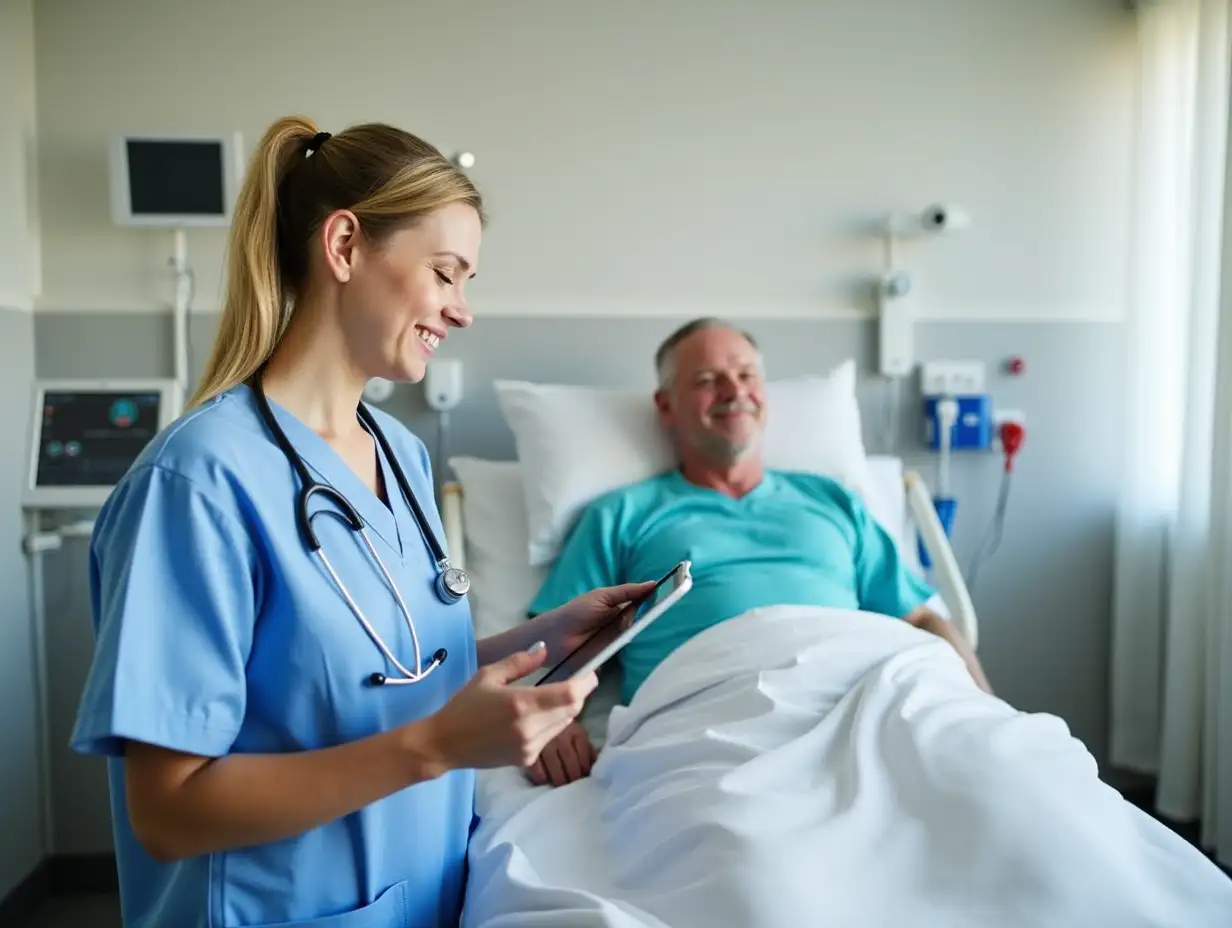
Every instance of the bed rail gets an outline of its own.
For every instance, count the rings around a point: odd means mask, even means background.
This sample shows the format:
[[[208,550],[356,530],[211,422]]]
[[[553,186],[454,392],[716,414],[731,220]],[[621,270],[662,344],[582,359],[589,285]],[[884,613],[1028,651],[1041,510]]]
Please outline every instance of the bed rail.
[[[930,558],[938,592],[950,611],[951,618],[960,633],[974,650],[978,644],[978,623],[971,597],[948,539],[937,516],[925,482],[918,473],[909,471],[903,475],[908,505],[921,540]],[[465,568],[465,532],[462,501],[463,488],[459,482],[447,482],[441,489],[441,508],[447,551],[454,566]]]
[[[938,592],[950,611],[951,620],[973,650],[978,646],[978,622],[969,592],[950,544],[939,519],[925,482],[917,472],[909,471],[903,476],[909,508],[921,541],[931,560],[933,574]]]
[[[464,569],[466,565],[462,499],[462,485],[455,481],[444,483],[441,489],[441,514],[445,536],[446,552],[453,566]]]

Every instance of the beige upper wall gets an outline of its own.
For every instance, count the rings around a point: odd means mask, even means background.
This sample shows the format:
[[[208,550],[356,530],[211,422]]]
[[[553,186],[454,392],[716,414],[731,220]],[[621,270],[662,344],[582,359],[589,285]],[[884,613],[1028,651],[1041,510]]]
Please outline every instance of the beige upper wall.
[[[968,233],[911,244],[902,255],[916,275],[920,312],[930,317],[1117,318],[1123,311],[1133,95],[1133,21],[1119,0],[776,0],[670,4],[649,0],[477,0],[449,3],[355,0],[344,6],[299,0],[38,0],[36,32],[44,296],[38,305],[53,309],[156,310],[170,298],[167,234],[113,228],[108,209],[106,142],[115,130],[241,130],[249,153],[268,121],[286,112],[305,111],[330,131],[366,118],[397,122],[447,149],[469,148],[493,217],[472,296],[477,312],[820,314],[869,306],[859,282],[878,269],[880,247],[857,230],[860,218],[945,199],[970,209],[976,223]],[[189,232],[199,308],[217,307],[224,232]]]
[[[36,114],[33,0],[0,0],[0,307],[29,310],[39,289],[39,241],[35,144]]]

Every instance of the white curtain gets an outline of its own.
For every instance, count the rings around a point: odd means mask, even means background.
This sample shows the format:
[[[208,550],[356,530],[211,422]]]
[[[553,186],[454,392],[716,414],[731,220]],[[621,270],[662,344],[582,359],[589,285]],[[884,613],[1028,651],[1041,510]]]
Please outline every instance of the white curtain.
[[[1118,514],[1113,640],[1111,760],[1113,765],[1158,776],[1157,809],[1180,822],[1202,819],[1202,842],[1226,864],[1232,863],[1232,226],[1232,184],[1228,184],[1229,82],[1229,0],[1158,0],[1139,12],[1139,98],[1127,352],[1124,461],[1125,475]]]

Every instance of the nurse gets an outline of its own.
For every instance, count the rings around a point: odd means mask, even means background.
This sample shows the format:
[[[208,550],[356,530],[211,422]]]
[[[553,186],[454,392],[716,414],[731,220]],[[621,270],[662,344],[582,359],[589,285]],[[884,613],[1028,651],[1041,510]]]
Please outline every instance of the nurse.
[[[72,739],[75,750],[107,756],[124,924],[175,928],[288,925],[355,928],[457,925],[463,900],[476,768],[528,764],[579,713],[594,677],[538,688],[513,685],[545,662],[560,657],[650,582],[593,591],[511,632],[475,643],[463,577],[445,572],[428,455],[420,441],[390,416],[360,406],[362,387],[371,376],[415,382],[450,330],[470,325],[465,289],[477,266],[484,212],[469,180],[428,144],[389,125],[359,125],[331,137],[305,118],[284,118],[265,133],[238,198],[229,245],[225,300],[219,330],[201,383],[184,416],[157,437],[112,493],[98,518],[89,557],[96,649]]]

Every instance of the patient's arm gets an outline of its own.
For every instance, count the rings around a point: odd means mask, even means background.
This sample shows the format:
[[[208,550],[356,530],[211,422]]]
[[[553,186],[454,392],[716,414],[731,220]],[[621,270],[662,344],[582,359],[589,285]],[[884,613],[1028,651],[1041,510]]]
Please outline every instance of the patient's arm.
[[[959,653],[979,687],[989,694],[994,693],[974,652],[952,623],[925,607],[919,607],[904,618],[909,624],[938,636],[951,644]]]
[[[576,720],[544,748],[537,762],[528,769],[527,773],[532,782],[539,786],[549,783],[555,786],[562,786],[589,775],[597,754],[584,727]]]

